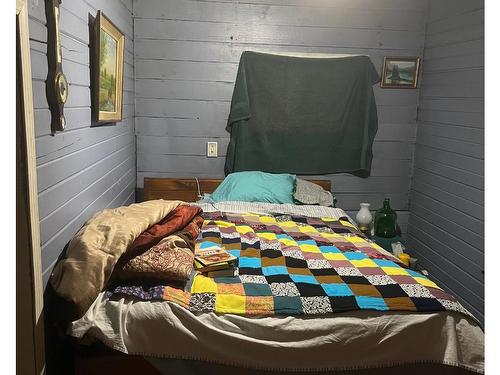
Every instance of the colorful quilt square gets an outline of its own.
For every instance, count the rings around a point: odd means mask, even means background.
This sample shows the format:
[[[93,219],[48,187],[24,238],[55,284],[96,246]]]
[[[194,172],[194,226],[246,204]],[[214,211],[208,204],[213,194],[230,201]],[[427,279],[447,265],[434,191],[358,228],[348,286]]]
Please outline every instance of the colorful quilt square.
[[[259,258],[260,260],[261,253],[260,255],[260,250],[255,248],[254,248],[251,247],[244,250],[241,250],[240,255],[240,257],[253,258]]]
[[[392,275],[390,276],[396,283],[403,284],[417,284],[413,277],[404,275]]]
[[[367,268],[358,268],[358,269],[364,276],[371,275],[385,275],[385,272],[380,268],[373,268],[369,267]]]
[[[249,232],[253,232],[253,230],[250,226],[244,225],[237,225],[236,227],[236,231],[241,234],[245,234]]]
[[[279,241],[273,240],[272,241],[266,240],[261,240],[261,250],[271,249],[281,251],[281,244]]]
[[[241,243],[238,241],[237,243],[231,242],[226,242],[226,240],[223,240],[222,243],[223,247],[227,250],[229,251],[232,250],[240,251],[241,247]]]
[[[302,268],[288,267],[288,273],[291,275],[299,275],[312,276],[311,270],[306,267]]]
[[[428,298],[432,298],[432,295],[428,288],[422,285],[418,284],[399,284],[399,285],[409,297],[417,297]]]
[[[378,266],[383,267],[398,267],[398,265],[394,262],[389,260],[383,259],[373,259],[373,260]]]
[[[325,259],[324,256],[327,255],[320,252],[316,253],[308,252],[302,252],[304,259]]]
[[[390,276],[383,274],[385,275],[365,275],[366,279],[373,285],[381,285],[396,284],[396,282]]]
[[[360,308],[359,307],[356,300],[354,296],[337,296],[333,297],[329,297],[330,301],[330,303],[334,312],[342,312],[354,310],[358,310]]]
[[[275,307],[274,304],[274,300],[272,296],[246,296],[246,311],[253,315],[268,315],[273,312]]]
[[[239,270],[239,275],[263,275],[263,273],[262,268],[258,268],[242,267],[240,265]]]
[[[297,259],[304,259],[304,256],[302,252],[297,248],[288,247],[284,249],[282,247],[282,254],[285,256]]]
[[[425,278],[425,276],[419,272],[414,270],[408,269],[407,270],[408,274],[411,276],[416,277]]]
[[[261,275],[241,275],[240,273],[239,277],[242,283],[254,283],[267,284],[267,281],[265,276]]]
[[[241,257],[240,256],[240,250],[236,250],[232,249],[234,250],[228,250],[228,253],[233,256],[237,258]]]
[[[307,268],[308,264],[305,259],[299,259],[291,257],[285,257],[285,262],[286,266],[294,268]]]
[[[274,258],[282,257],[283,255],[281,251],[274,249],[264,249],[266,250],[261,250],[261,257]]]
[[[262,267],[262,271],[265,276],[278,275],[286,275],[288,274],[288,270],[287,267],[283,266],[271,266],[267,267]]]
[[[256,232],[257,236],[262,239],[269,240],[273,240],[277,239],[276,234],[269,232]]]
[[[340,253],[340,251],[337,247],[330,245],[328,246],[321,246],[319,247],[321,252],[324,253]]]
[[[214,311],[215,307],[215,303],[216,295],[215,293],[195,293],[191,295],[189,303],[189,310],[197,312],[210,312]]]
[[[215,308],[218,313],[225,313],[242,314],[246,313],[245,305],[246,307],[246,298],[245,296],[230,294],[217,294],[215,304]]]
[[[246,283],[242,284],[239,284],[243,286],[245,294],[248,296],[270,296],[273,294],[269,284],[253,283]]]
[[[245,295],[246,290],[244,290],[243,286],[247,284],[240,284],[242,283],[236,284],[234,283],[230,284],[218,283],[217,286],[217,291],[219,295],[224,294]]]
[[[354,260],[350,260],[353,266],[358,267],[356,268],[367,267],[374,268],[378,267],[376,263],[372,260],[367,258],[368,259]]]
[[[347,260],[330,260],[329,263],[330,263],[332,267],[336,268],[343,267],[352,267],[352,264]]]
[[[398,276],[404,276],[408,275],[408,273],[406,269],[399,267],[381,267],[384,272],[388,275],[393,276],[391,275]]]
[[[365,259],[367,258],[365,254],[360,252],[349,251],[345,251],[344,254],[347,259],[352,260],[360,260]]]
[[[304,252],[321,253],[320,249],[318,248],[316,244],[313,245],[305,244],[300,245],[300,243],[299,246],[300,250]]]
[[[318,284],[320,284],[319,283],[315,277],[311,275],[294,274],[290,273],[290,276],[292,280],[296,283],[297,283]]]
[[[390,310],[411,311],[416,311],[416,309],[415,305],[411,299],[412,298],[406,297],[393,297],[391,298],[384,298],[386,304]]]
[[[425,286],[430,287],[438,288],[437,287],[437,285],[432,281],[426,278],[422,277],[414,277],[414,280],[418,283]]]
[[[349,287],[355,295],[360,296],[362,296],[383,297],[379,291],[376,287],[372,285],[360,284],[350,284]]]
[[[330,261],[328,261],[324,259],[309,259],[306,261],[307,265],[306,266],[310,269],[330,269],[332,268],[329,262]]]
[[[289,274],[282,274],[280,275],[270,275],[266,276],[266,279],[269,284],[272,283],[280,283],[293,282]]]
[[[239,267],[246,268],[259,268],[262,266],[261,262],[261,258],[239,257]]]
[[[192,288],[192,292],[195,293],[217,293],[217,286],[214,280],[210,278],[204,276],[198,275],[200,276],[195,277],[193,281]]]
[[[301,297],[301,300],[304,312],[307,314],[322,314],[330,312],[333,312],[330,302],[329,298],[325,296],[314,296],[312,297]]]
[[[312,268],[314,269],[310,269],[312,275],[316,276],[323,275],[338,275],[338,274],[334,268]]]
[[[254,241],[246,240],[242,238],[241,250],[243,251],[244,250],[254,249],[259,251],[259,257],[260,255],[260,241]],[[247,241],[249,242],[244,242]]]
[[[326,294],[323,288],[318,284],[305,283],[299,282],[300,283],[296,283],[297,288],[299,291],[301,296],[303,297],[308,296],[306,297],[313,296],[326,296]]]
[[[433,298],[413,297],[409,297],[415,305],[417,311],[442,311],[446,309],[444,307],[437,299]]]
[[[348,284],[341,283],[339,284],[323,284],[321,285],[325,292],[327,296],[351,296],[353,295],[353,291],[346,285]]]
[[[381,296],[385,298],[404,297],[408,297],[407,293],[400,286],[396,284],[389,284],[387,285],[380,285],[374,286],[379,292]]]
[[[335,269],[338,274],[342,276],[363,276],[363,275],[357,268],[353,267],[336,267]]]
[[[270,258],[266,257],[262,257],[261,260],[262,266],[263,268],[275,266],[284,266],[286,265],[284,256],[280,256],[278,257]]]
[[[331,284],[344,283],[344,282],[340,276],[336,275],[315,275],[315,277],[318,281],[319,283],[324,284]]]
[[[273,296],[274,303],[275,313],[281,315],[299,315],[303,314],[303,310],[301,298],[297,296],[292,297],[288,296]]]
[[[214,280],[217,284],[218,286],[220,283],[231,284],[240,284],[241,282],[239,276],[225,276],[221,277],[215,277]]]
[[[363,309],[370,309],[384,311],[388,310],[388,306],[386,304],[384,300],[385,299],[380,297],[364,296],[355,296],[356,301],[360,308]]]
[[[361,284],[370,285],[370,282],[363,276],[346,276],[342,275],[340,276],[345,283],[350,284]]]
[[[430,293],[433,296],[439,299],[455,300],[451,295],[443,291],[442,289],[433,287],[425,287]]]
[[[347,258],[345,254],[341,253],[335,253],[331,252],[333,253],[322,253],[324,258],[328,260],[337,261],[347,260]]]
[[[292,282],[288,282],[286,283],[271,283],[270,286],[273,296],[300,296],[299,290],[297,289],[296,285]]]

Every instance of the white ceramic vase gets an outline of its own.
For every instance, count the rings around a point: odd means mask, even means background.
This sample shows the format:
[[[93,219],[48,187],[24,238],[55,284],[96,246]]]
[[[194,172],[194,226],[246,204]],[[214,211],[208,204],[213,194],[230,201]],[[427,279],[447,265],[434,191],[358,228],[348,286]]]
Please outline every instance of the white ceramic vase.
[[[373,218],[371,213],[369,209],[370,207],[370,203],[360,203],[360,209],[356,215],[356,219],[358,223],[361,230],[364,231],[369,230]]]

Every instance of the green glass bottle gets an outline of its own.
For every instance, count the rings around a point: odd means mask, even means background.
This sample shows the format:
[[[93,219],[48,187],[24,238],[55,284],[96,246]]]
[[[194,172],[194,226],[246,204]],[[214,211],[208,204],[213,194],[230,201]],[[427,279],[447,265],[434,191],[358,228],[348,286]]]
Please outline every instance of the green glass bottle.
[[[390,202],[389,198],[385,198],[383,203],[383,207],[376,212],[374,222],[374,230],[375,236],[387,238],[395,237],[397,234],[397,226],[396,221],[397,215],[395,211],[390,208]]]

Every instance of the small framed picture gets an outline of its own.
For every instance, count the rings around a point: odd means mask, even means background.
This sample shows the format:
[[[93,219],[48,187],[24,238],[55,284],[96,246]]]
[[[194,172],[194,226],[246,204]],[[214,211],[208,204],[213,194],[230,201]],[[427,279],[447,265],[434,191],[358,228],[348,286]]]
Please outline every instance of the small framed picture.
[[[419,74],[420,64],[420,57],[385,57],[382,70],[381,87],[384,88],[416,88]]]
[[[123,82],[124,56],[124,34],[99,10],[95,20],[94,35],[92,49],[92,105],[94,121],[98,123],[102,123],[117,122],[122,120]]]

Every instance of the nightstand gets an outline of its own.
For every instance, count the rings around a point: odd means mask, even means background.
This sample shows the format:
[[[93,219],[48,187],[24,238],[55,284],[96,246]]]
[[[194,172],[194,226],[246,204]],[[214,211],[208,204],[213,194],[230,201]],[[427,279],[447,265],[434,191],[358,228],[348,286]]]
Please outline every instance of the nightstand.
[[[392,253],[392,244],[397,242],[401,242],[404,246],[406,244],[405,243],[403,239],[399,236],[392,237],[390,238],[386,238],[380,237],[373,235],[374,236],[370,236],[370,239],[389,252]]]

